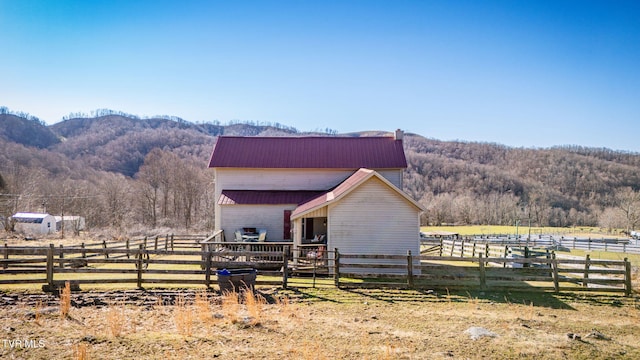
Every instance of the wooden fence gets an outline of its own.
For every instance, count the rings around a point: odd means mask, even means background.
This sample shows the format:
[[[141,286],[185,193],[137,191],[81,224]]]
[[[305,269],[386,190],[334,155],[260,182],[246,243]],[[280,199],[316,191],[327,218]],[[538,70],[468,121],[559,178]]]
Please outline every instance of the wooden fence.
[[[546,250],[542,250],[527,246],[511,244],[504,245],[485,242],[478,243],[474,241],[464,240],[444,240],[440,239],[438,245],[432,246],[425,250],[421,251],[421,255],[436,254],[440,256],[467,258],[469,257],[474,258],[481,255],[486,258],[541,258],[550,259],[554,251]],[[533,265],[529,263],[525,263],[522,267],[529,267]],[[507,261],[502,262],[503,267],[507,267]]]
[[[553,253],[550,258],[526,258],[486,257],[482,251],[475,257],[447,256],[413,256],[410,252],[406,255],[371,255],[343,254],[336,251],[335,284],[340,287],[392,287],[492,290],[527,291],[582,291],[624,293],[625,296],[632,296],[631,265],[627,258],[622,261],[584,259],[557,259]]]
[[[226,250],[222,252],[194,250],[178,250],[178,241],[173,237],[173,251],[167,240],[166,246],[156,246],[155,239],[151,246],[148,240],[137,243],[137,249],[132,249],[132,241],[112,246],[90,246],[56,247],[52,244],[48,247],[9,247],[5,245],[2,250],[3,256],[0,263],[0,281],[0,285],[31,284],[44,284],[43,289],[54,290],[67,281],[75,285],[88,284],[135,284],[139,289],[145,284],[183,284],[211,286],[217,279],[217,269],[230,268],[264,268],[266,264],[278,269],[277,271],[260,270],[260,275],[281,277],[284,280],[262,280],[255,283],[259,285],[286,285],[287,271],[279,271],[287,266],[290,256],[288,249],[279,253],[264,251],[242,251]],[[199,242],[187,241],[179,246],[200,247]],[[269,260],[276,258],[280,261]]]
[[[535,248],[543,247],[548,248],[559,247],[557,248],[575,249],[591,251],[592,250],[636,254],[640,254],[640,240],[634,239],[593,238],[591,237],[586,238],[555,236],[532,236],[531,238],[523,236],[495,236],[473,235],[454,240],[459,243],[463,241],[467,244],[477,243],[478,244],[490,244],[496,246],[528,247]],[[420,239],[424,244],[432,244],[440,242],[442,238],[429,237]],[[444,239],[447,241],[452,239]]]
[[[51,291],[68,280],[73,284],[135,284],[138,288],[148,284],[176,284],[212,286],[217,280],[217,268],[258,268],[257,285],[298,286],[316,286],[316,277],[324,276],[325,284],[341,287],[400,287],[430,289],[463,289],[529,291],[587,291],[623,293],[627,296],[632,295],[631,266],[628,260],[620,261],[581,259],[559,259],[553,254],[529,252],[530,258],[521,254],[516,256],[503,246],[481,246],[471,243],[453,242],[449,246],[433,246],[423,255],[375,255],[343,254],[336,251],[324,251],[320,257],[317,249],[303,248],[294,253],[290,243],[244,243],[222,242],[215,235],[210,237],[178,236],[173,235],[140,238],[118,242],[101,242],[76,246],[22,247],[4,245],[0,250],[0,285],[21,284],[42,284]]]

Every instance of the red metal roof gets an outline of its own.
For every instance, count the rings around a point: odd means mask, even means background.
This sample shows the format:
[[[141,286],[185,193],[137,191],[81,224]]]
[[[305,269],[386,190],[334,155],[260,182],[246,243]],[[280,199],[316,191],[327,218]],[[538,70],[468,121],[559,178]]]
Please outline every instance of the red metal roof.
[[[224,205],[260,204],[293,204],[297,205],[316,197],[325,191],[273,191],[251,190],[223,190],[217,204]]]
[[[351,169],[367,168],[378,169],[395,169],[406,168],[407,164],[401,139],[396,141],[393,137],[234,137],[220,136],[216,144],[210,160],[209,167],[248,168],[318,168]]]

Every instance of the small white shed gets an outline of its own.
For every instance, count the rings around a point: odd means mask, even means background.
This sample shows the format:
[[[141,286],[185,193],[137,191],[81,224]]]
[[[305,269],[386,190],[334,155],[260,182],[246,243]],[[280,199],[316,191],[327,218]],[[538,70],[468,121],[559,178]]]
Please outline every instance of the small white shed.
[[[63,216],[55,216],[56,224],[56,231],[61,231],[64,225],[64,230],[69,232],[76,231],[74,232],[85,230],[85,218],[80,216],[70,216],[67,215]]]
[[[56,230],[56,221],[54,216],[46,213],[37,213],[19,212],[11,216],[11,220],[15,222],[14,230],[29,234],[45,234],[54,233]]]

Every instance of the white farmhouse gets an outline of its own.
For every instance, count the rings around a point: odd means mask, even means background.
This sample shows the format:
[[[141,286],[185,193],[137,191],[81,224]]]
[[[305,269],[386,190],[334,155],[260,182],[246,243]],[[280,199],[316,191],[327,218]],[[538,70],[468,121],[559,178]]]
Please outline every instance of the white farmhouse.
[[[215,172],[215,228],[223,230],[227,241],[242,240],[239,236],[248,230],[266,234],[266,241],[291,241],[295,248],[307,243],[322,242],[330,250],[337,248],[343,253],[405,255],[408,250],[419,255],[419,215],[425,208],[402,191],[402,174],[407,165],[402,142],[402,132],[397,130],[394,136],[364,137],[219,137],[212,154],[209,165]]]
[[[44,213],[37,213],[19,212],[11,216],[11,220],[15,222],[15,230],[27,234],[45,234],[54,233],[56,230],[56,221],[54,216]]]

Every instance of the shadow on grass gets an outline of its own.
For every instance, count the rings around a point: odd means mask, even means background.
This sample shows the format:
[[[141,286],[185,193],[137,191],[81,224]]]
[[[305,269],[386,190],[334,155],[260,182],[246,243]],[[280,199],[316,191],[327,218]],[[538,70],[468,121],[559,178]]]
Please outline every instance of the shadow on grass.
[[[424,304],[445,302],[466,303],[478,301],[490,303],[528,305],[536,307],[556,309],[575,310],[572,304],[578,303],[593,306],[623,307],[633,300],[604,294],[558,293],[534,291],[530,292],[524,291],[473,291],[463,290],[447,291],[396,289],[390,289],[328,288],[317,289],[307,288],[291,288],[280,293],[302,301],[312,301],[339,303],[358,303],[372,301],[387,303],[420,302]]]
[[[285,290],[281,290],[276,294],[268,292],[257,291],[268,303],[272,304],[277,303],[277,300],[283,296],[296,301],[318,301],[327,302],[340,303],[339,299],[334,296],[327,296],[325,292],[310,288],[300,288],[290,287]]]

